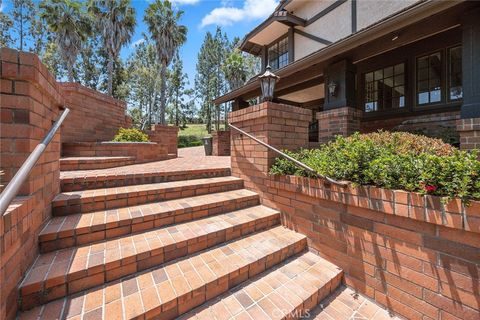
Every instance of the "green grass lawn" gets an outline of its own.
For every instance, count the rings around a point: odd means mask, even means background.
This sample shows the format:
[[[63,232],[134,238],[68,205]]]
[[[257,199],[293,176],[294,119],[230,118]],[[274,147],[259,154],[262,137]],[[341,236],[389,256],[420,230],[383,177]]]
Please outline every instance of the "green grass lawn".
[[[185,129],[180,128],[178,135],[178,148],[198,146],[204,145],[203,144],[202,138],[209,136],[208,132],[207,132],[205,124],[188,124]]]
[[[208,135],[205,124],[188,124],[186,128],[182,129],[181,127],[178,134],[180,136],[195,136],[199,138],[202,138]]]

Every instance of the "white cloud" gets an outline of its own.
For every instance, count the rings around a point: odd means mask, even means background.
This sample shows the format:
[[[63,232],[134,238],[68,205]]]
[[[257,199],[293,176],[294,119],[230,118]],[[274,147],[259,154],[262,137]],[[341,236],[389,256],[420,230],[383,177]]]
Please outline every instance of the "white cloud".
[[[0,12],[3,12],[5,8],[5,3],[4,2],[0,0]]]
[[[144,40],[146,39],[141,38],[143,39],[140,39],[132,43],[131,42],[130,48],[132,48],[132,49],[141,44],[146,41]]]
[[[239,8],[228,5],[228,1],[224,6],[214,9],[202,19],[201,25],[202,27],[213,24],[226,26],[231,25],[237,22],[248,20],[263,19],[269,16],[274,10],[278,4],[278,1],[274,0],[245,0],[242,8]]]
[[[180,5],[191,5],[196,4],[201,0],[172,0],[173,3]]]

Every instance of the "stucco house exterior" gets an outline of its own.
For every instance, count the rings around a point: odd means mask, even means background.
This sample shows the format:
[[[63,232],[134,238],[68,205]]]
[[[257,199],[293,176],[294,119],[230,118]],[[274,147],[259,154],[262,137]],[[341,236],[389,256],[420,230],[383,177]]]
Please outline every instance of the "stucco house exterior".
[[[268,64],[280,78],[275,92],[275,102],[312,109],[312,116],[309,132],[309,138],[311,145],[328,141],[336,134],[349,134],[356,131],[368,132],[380,129],[410,131],[443,138],[466,149],[479,148],[480,142],[474,131],[475,118],[480,118],[480,18],[480,3],[475,1],[423,1],[403,0],[393,1],[349,0],[323,1],[283,0],[267,19],[245,36],[239,49],[262,58],[262,73]],[[233,111],[249,106],[247,101],[260,95],[258,81],[255,76],[243,86],[216,98],[215,104],[233,102]]]

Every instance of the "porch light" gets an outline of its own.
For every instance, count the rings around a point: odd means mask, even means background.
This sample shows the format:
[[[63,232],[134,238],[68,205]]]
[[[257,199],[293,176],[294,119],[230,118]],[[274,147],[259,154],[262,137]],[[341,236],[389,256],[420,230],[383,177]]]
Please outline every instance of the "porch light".
[[[267,65],[265,73],[259,76],[259,78],[262,94],[262,100],[265,101],[272,101],[274,96],[275,87],[276,83],[280,77],[271,72],[271,67]]]
[[[338,84],[336,82],[332,81],[330,81],[328,85],[328,91],[330,96],[335,97],[337,94]]]

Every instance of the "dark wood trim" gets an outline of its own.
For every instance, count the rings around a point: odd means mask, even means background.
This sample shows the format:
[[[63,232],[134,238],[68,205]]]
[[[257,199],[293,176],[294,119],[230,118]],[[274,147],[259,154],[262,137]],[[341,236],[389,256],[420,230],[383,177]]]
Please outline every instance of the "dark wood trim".
[[[319,98],[321,99],[318,99],[302,103],[302,107],[312,109],[312,107],[319,106],[323,107],[323,106],[325,99],[323,98]]]
[[[357,0],[351,0],[351,21],[352,33],[355,33],[357,30]]]
[[[289,63],[292,63],[294,60],[294,32],[295,28],[293,26],[289,28],[288,35],[288,47]]]
[[[323,10],[318,13],[314,16],[306,21],[305,26],[307,26],[311,24],[329,13],[334,10],[341,5],[347,1],[348,0],[337,0],[337,1]]]
[[[301,107],[302,104],[297,102],[292,101],[278,98],[274,98],[273,101],[278,103],[290,105],[294,106]]]
[[[315,36],[309,33],[302,31],[303,30],[294,29],[294,32],[300,35],[308,38],[315,41],[326,45],[330,45],[332,42],[323,38]]]

